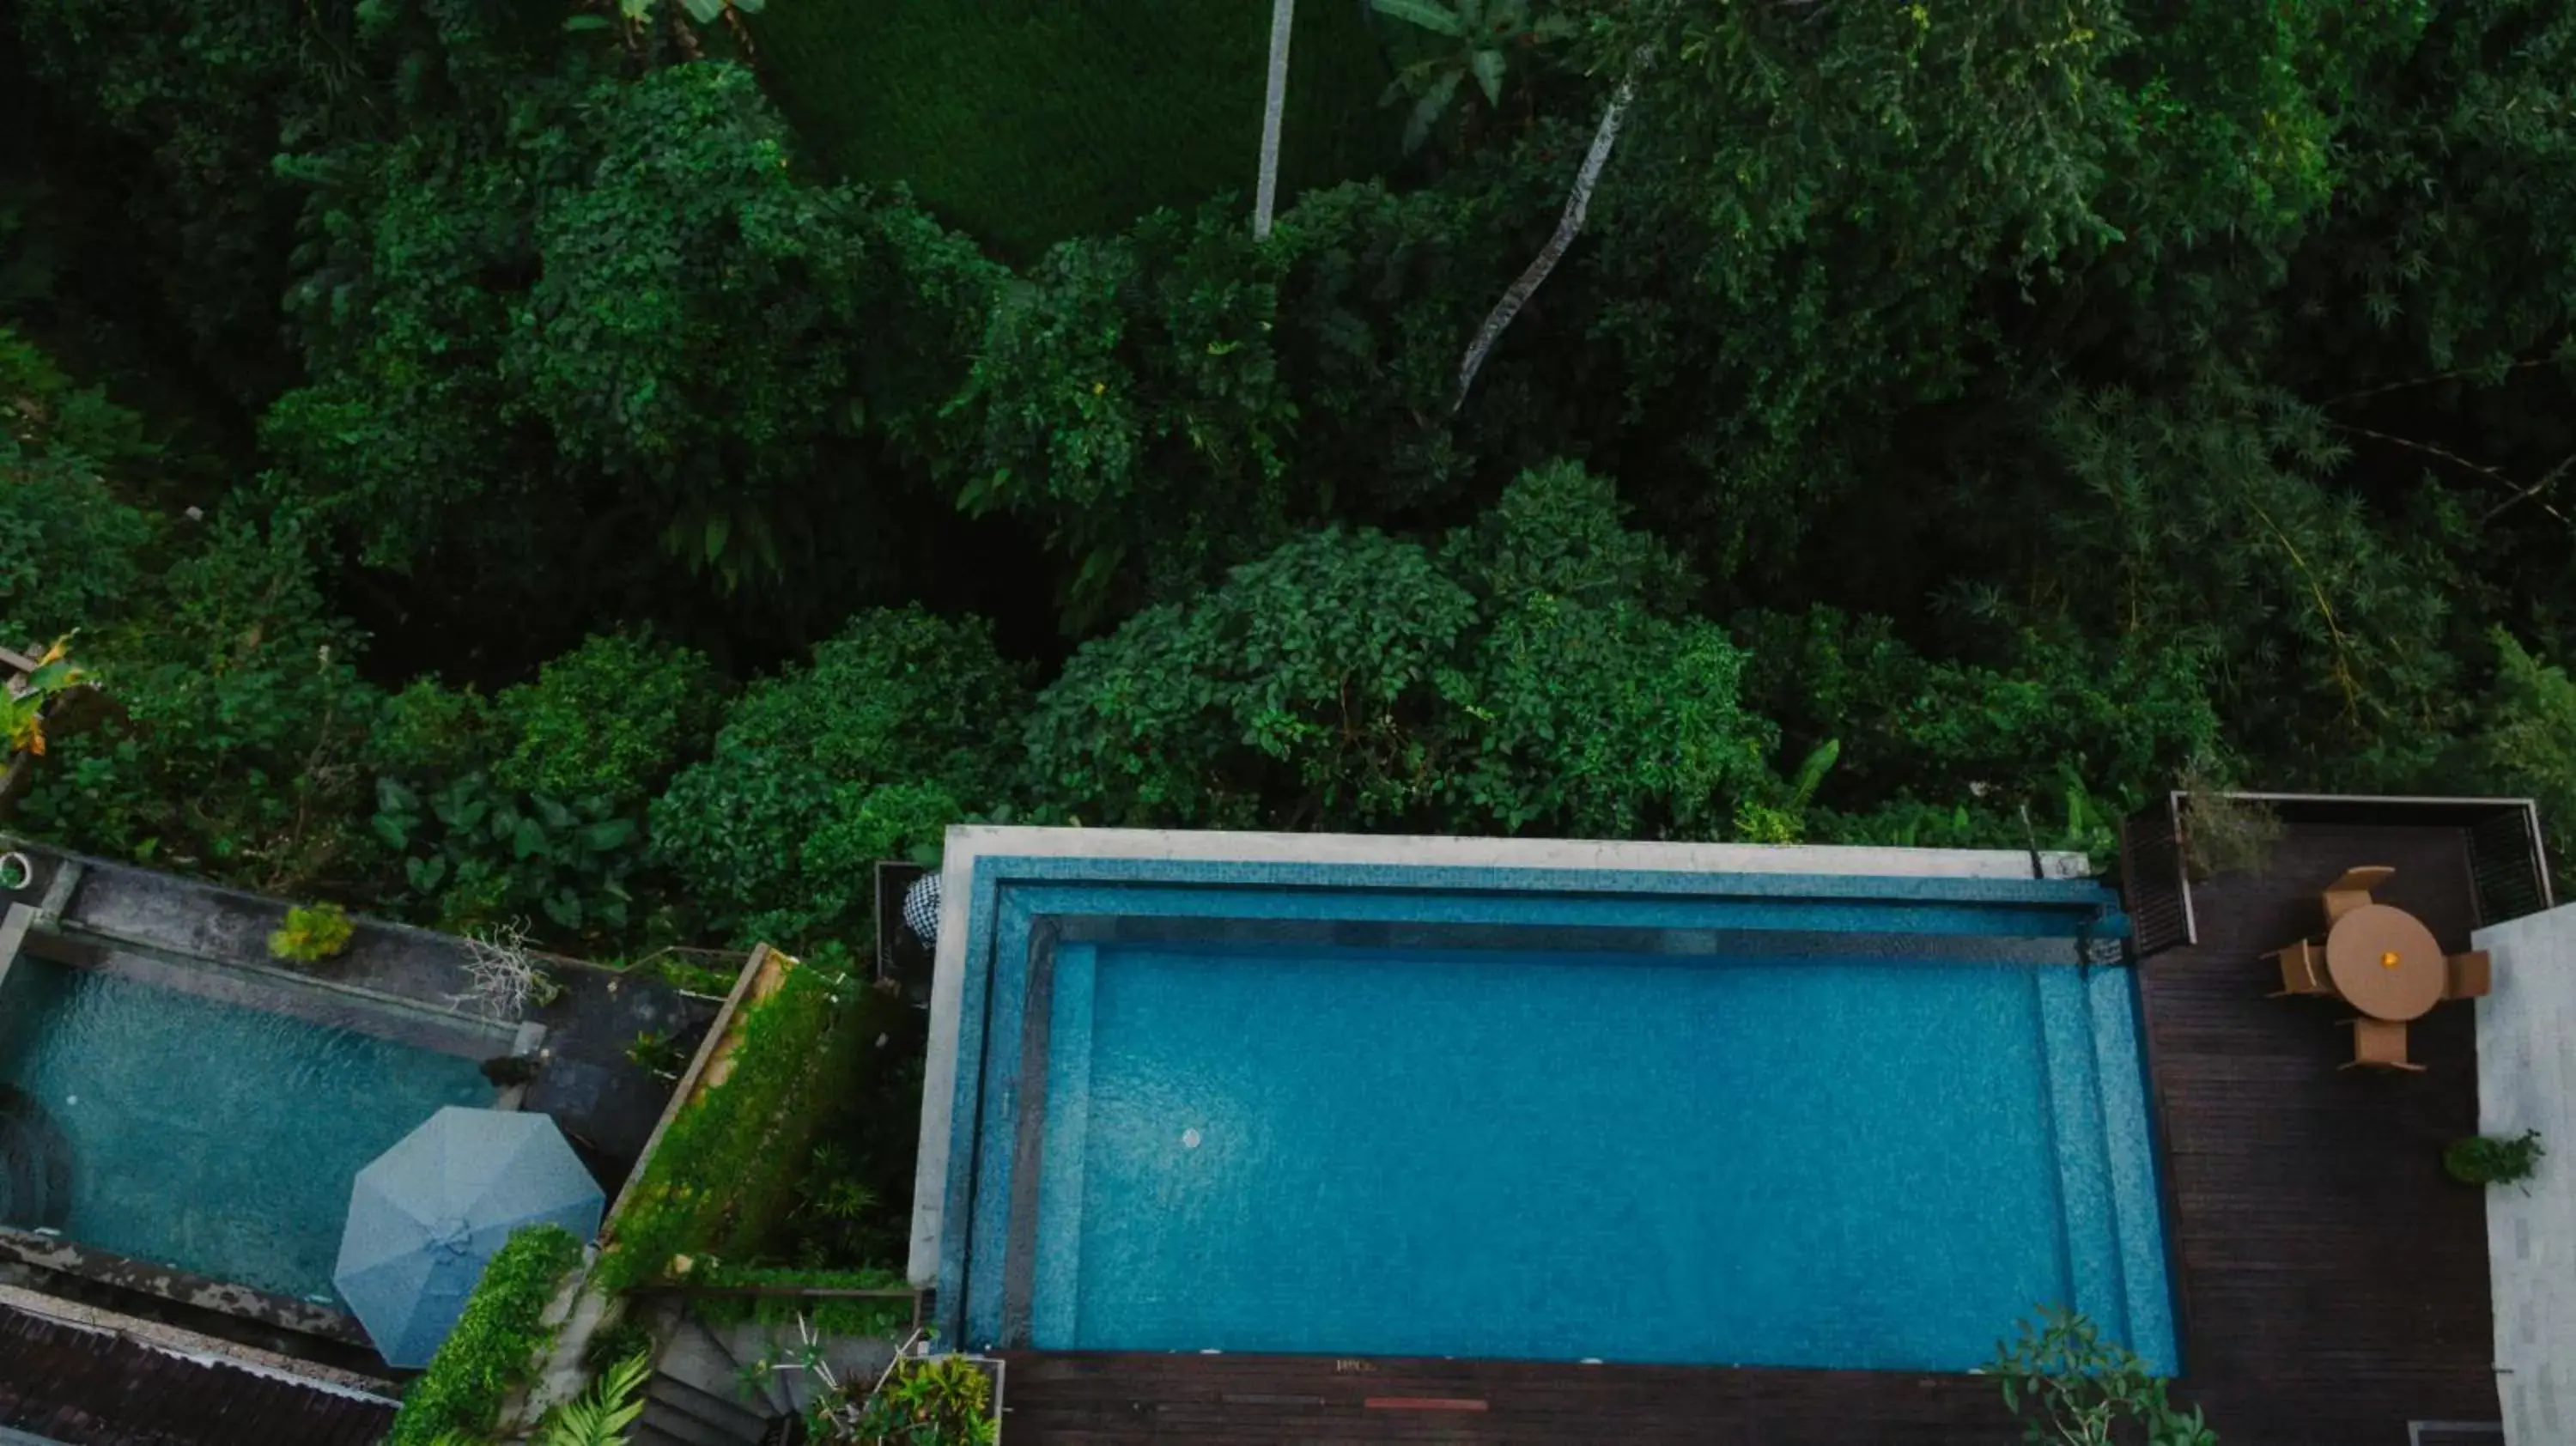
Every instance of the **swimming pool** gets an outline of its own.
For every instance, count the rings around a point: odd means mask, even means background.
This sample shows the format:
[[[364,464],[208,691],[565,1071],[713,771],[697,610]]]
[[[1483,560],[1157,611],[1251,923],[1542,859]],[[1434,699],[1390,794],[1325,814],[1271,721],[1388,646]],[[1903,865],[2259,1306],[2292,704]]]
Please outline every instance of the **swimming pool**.
[[[1210,1350],[1938,1370],[1971,1369],[2040,1304],[2074,1307],[2167,1370],[2176,1359],[2132,984],[2108,942],[2119,926],[2105,892],[2081,879],[2011,879],[1289,865],[982,855],[966,868],[959,1026],[935,1255],[944,1321],[970,1343],[1051,1349]]]
[[[336,1302],[331,1277],[354,1174],[445,1104],[488,1106],[495,1095],[475,1060],[22,954],[0,982],[0,1218],[20,1228],[47,1228],[78,1244],[281,1295]]]

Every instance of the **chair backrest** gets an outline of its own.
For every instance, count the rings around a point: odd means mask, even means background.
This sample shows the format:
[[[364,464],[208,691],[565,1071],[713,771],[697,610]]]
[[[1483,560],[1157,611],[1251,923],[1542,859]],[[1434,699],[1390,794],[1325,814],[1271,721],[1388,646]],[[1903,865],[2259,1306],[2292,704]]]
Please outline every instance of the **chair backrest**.
[[[2482,997],[2490,993],[2492,978],[2491,957],[2487,951],[2479,950],[2447,956],[2445,998],[2454,1000]]]
[[[2324,910],[2329,924],[2349,913],[2373,902],[2372,891],[2393,876],[2395,869],[2387,866],[2365,866],[2348,870],[2323,891]]]
[[[2294,994],[2320,994],[2333,992],[2328,978],[2323,950],[2308,940],[2301,940],[2278,952],[2281,968],[2283,992]]]
[[[2411,1068],[2407,1055],[2407,1029],[2404,1023],[2361,1017],[2354,1020],[2354,1062],[2358,1064],[2399,1068]]]
[[[2394,875],[2395,869],[2389,866],[2363,866],[2349,869],[2326,887],[2328,893],[2357,891],[2367,893],[2384,884]]]

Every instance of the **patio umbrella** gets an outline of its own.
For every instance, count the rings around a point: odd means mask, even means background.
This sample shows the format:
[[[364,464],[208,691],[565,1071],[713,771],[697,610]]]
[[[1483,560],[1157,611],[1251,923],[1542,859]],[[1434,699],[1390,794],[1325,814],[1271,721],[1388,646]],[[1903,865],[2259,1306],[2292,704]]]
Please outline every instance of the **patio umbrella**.
[[[600,1224],[605,1197],[549,1117],[539,1114],[448,1106],[357,1174],[333,1280],[388,1364],[403,1368],[424,1368],[454,1325],[484,1266],[517,1228],[553,1223],[588,1242]]]

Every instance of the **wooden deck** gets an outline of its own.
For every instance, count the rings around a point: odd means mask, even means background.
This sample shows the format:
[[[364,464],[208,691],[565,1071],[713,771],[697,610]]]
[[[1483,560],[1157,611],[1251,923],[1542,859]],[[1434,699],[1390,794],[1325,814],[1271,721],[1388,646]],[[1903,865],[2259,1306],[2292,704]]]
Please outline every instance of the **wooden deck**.
[[[2407,1446],[2409,1420],[2496,1420],[2483,1207],[2480,1196],[2441,1175],[2441,1147],[2476,1126],[2474,1031],[2468,1006],[2442,1005],[2411,1031],[2426,1074],[2391,1078],[2334,1068],[2350,1049],[2338,1005],[2270,999],[2265,951],[2320,926],[2316,891],[2349,865],[2384,862],[2400,870],[2381,898],[2419,913],[2447,949],[2465,949],[2474,914],[2464,838],[2458,828],[2292,826],[2262,878],[2223,878],[2194,888],[2201,942],[2147,960],[2142,983],[2158,1121],[2164,1136],[2168,1231],[2186,1373],[2178,1396],[2202,1405],[2226,1446]],[[1112,1442],[1665,1442],[1996,1446],[2019,1438],[1985,1380],[1846,1372],[1564,1366],[1551,1364],[1294,1357],[1017,1353],[1009,1356],[1007,1439],[1024,1446],[1091,1446]]]

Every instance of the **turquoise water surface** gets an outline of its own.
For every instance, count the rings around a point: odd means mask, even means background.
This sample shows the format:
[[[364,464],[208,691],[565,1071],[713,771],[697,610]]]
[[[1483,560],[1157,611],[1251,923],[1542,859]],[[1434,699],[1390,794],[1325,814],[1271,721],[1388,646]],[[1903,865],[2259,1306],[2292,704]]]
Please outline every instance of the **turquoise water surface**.
[[[0,986],[0,1091],[9,1115],[0,1127],[0,1210],[14,1225],[47,1225],[77,1243],[281,1294],[331,1300],[330,1280],[355,1172],[446,1104],[488,1106],[494,1092],[473,1061],[22,956]]]
[[[1282,1351],[1943,1370],[1977,1366],[2039,1304],[2080,1307],[2156,1362],[2174,1356],[2129,980],[2123,970],[1916,959],[1726,958],[1068,943],[1055,956],[1029,1341],[1040,1348]]]

